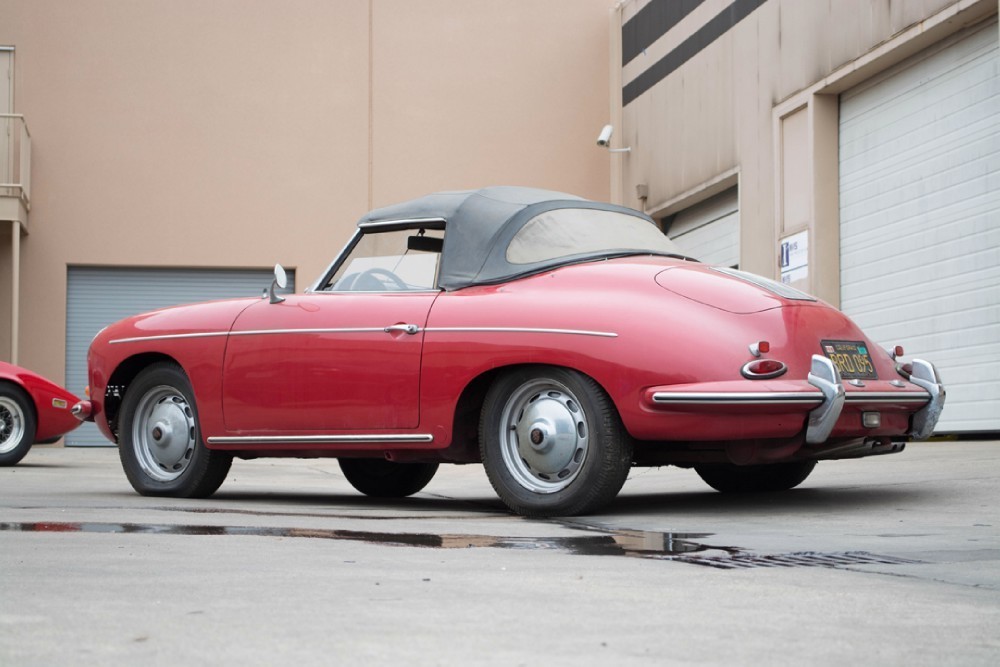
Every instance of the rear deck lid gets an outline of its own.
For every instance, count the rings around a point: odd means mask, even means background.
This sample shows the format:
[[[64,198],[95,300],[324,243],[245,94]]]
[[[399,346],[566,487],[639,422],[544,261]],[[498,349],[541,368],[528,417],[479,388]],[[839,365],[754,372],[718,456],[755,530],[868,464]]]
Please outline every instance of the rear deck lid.
[[[749,314],[796,303],[817,302],[816,298],[789,286],[754,274],[729,268],[700,265],[684,265],[669,268],[657,274],[655,280],[661,287],[684,297],[715,308],[738,314]]]

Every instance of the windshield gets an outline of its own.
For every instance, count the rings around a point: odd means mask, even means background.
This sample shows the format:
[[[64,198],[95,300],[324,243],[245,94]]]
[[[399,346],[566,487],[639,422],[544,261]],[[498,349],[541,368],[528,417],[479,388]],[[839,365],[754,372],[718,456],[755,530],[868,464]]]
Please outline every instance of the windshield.
[[[428,230],[422,228],[384,231],[369,231],[364,233],[335,272],[320,289],[324,291],[348,292],[426,291],[435,289],[443,236],[443,230]]]
[[[513,237],[506,251],[506,260],[513,264],[530,264],[549,261],[560,258],[599,253],[641,252],[646,253],[681,255],[679,248],[653,224],[643,218],[615,211],[575,208],[565,208],[546,211],[529,220]]]

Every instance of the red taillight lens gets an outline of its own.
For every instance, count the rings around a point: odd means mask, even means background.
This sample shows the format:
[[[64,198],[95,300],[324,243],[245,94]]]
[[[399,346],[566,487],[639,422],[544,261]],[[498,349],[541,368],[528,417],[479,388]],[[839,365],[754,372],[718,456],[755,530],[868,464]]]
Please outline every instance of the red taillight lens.
[[[785,364],[779,361],[771,359],[759,359],[746,363],[741,370],[741,374],[748,379],[768,379],[780,376],[786,372],[787,368]]]

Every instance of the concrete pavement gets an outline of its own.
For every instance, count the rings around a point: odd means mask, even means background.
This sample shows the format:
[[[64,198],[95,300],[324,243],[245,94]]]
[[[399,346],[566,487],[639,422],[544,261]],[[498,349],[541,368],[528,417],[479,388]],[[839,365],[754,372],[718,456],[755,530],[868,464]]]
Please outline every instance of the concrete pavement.
[[[444,466],[423,493],[399,502],[374,501],[352,491],[333,460],[239,460],[218,493],[206,501],[144,498],[131,491],[113,449],[35,448],[19,466],[0,469],[0,665],[109,664],[281,664],[536,665],[587,664],[828,664],[991,665],[1000,662],[1000,519],[996,490],[1000,476],[1000,442],[940,442],[911,444],[903,454],[862,460],[821,463],[802,487],[787,493],[734,498],[715,493],[689,470],[635,469],[617,501],[601,515],[563,520],[525,520],[505,512],[479,466]]]

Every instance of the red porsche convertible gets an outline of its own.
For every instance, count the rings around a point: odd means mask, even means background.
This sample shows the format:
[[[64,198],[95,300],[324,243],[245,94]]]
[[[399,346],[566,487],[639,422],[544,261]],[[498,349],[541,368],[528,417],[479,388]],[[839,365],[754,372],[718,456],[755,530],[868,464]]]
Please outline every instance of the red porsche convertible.
[[[78,404],[79,417],[93,419],[118,447],[125,472],[136,491],[147,495],[208,496],[223,483],[233,457],[337,457],[346,479],[358,490],[375,497],[403,497],[423,489],[441,463],[482,463],[499,497],[514,511],[528,516],[591,513],[614,499],[632,466],[687,466],[720,491],[777,491],[801,484],[819,460],[897,452],[906,440],[930,436],[946,395],[932,364],[916,359],[906,362],[876,345],[841,312],[809,295],[752,274],[699,263],[682,255],[649,218],[628,208],[527,188],[495,187],[474,191],[441,193],[373,211],[361,219],[353,237],[324,274],[305,294],[280,296],[284,272],[278,267],[268,296],[174,307],[129,318],[103,329],[89,349],[90,402]]]
[[[79,400],[76,396],[41,376],[24,368],[0,361],[0,466],[14,466],[26,455],[33,444],[54,442],[64,434],[77,428],[80,424],[70,411]]]

